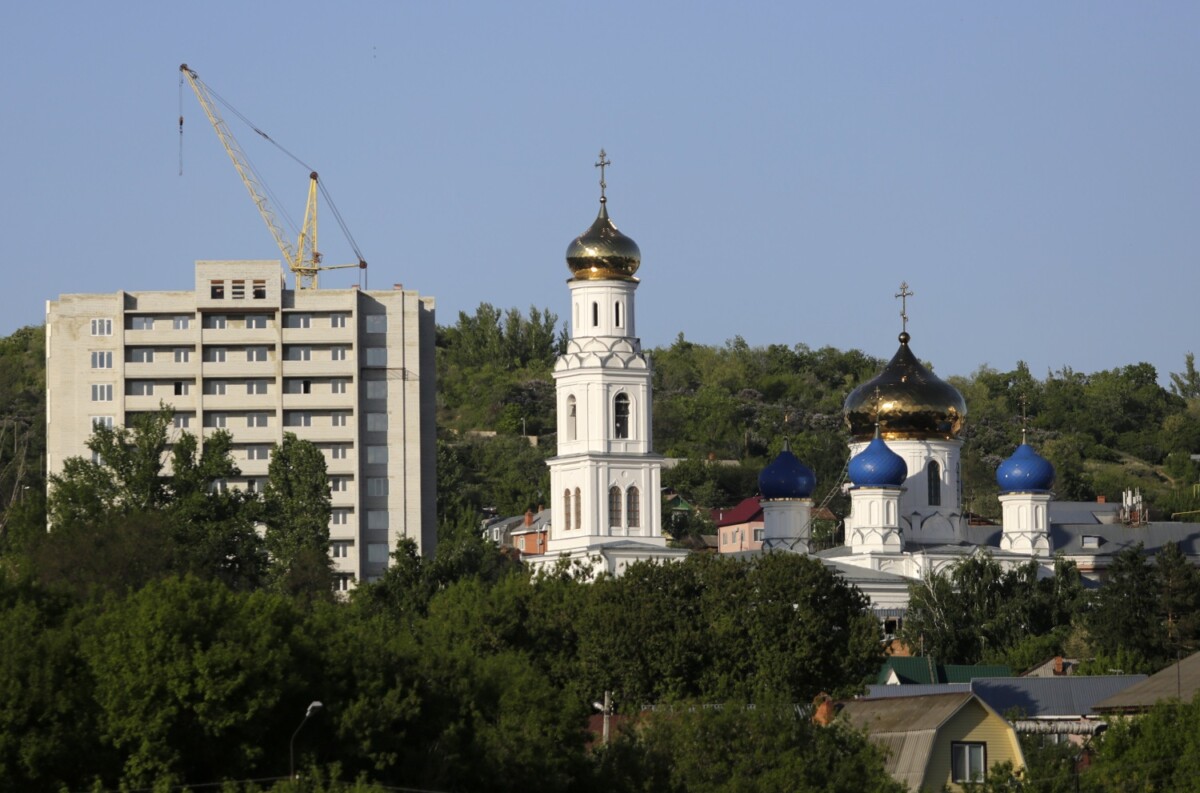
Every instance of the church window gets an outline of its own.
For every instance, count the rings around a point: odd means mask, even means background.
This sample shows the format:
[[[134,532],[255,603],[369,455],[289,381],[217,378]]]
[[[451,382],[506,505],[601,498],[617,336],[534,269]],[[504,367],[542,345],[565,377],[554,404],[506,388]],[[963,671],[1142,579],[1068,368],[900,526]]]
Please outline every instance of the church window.
[[[622,501],[620,488],[612,486],[609,491],[609,527],[621,527],[621,511]]]
[[[566,428],[567,440],[572,441],[576,440],[577,434],[577,404],[576,399],[573,395],[569,395],[567,399],[567,426]]]
[[[618,329],[622,327],[622,306],[620,301],[617,301],[614,306],[614,315],[615,325]]]
[[[564,489],[564,508],[563,512],[564,516],[565,530],[571,530],[571,494],[570,489]]]
[[[928,503],[931,506],[941,506],[941,474],[940,467],[937,461],[930,461],[927,467]]]
[[[593,327],[598,326],[599,322],[599,308],[598,303],[594,302],[592,304],[592,323]]]
[[[582,507],[581,490],[577,487],[574,492],[574,528],[578,529],[582,528]]]
[[[625,439],[629,437],[630,401],[628,395],[621,393],[615,397],[614,404],[614,434],[617,439]]]
[[[626,500],[627,504],[626,509],[627,523],[630,528],[636,528],[640,527],[640,504],[639,491],[636,486],[631,486],[626,493]]]

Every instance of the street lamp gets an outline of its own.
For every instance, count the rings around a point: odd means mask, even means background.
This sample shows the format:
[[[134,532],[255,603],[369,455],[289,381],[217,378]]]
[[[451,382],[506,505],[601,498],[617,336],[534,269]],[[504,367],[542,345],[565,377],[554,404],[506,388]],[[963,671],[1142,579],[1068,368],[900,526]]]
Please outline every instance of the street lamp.
[[[292,735],[289,744],[289,762],[290,779],[296,779],[294,768],[294,742],[296,737],[308,719],[323,708],[323,704],[319,701],[312,701],[308,707],[303,719]]]

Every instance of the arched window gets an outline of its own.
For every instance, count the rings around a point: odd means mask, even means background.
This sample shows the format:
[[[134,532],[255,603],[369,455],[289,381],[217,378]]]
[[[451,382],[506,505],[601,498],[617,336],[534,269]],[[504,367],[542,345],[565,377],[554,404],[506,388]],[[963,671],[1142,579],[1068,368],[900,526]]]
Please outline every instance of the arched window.
[[[941,470],[937,461],[929,461],[927,468],[928,502],[929,506],[941,506]]]
[[[629,425],[630,403],[628,395],[621,393],[615,397],[614,404],[614,434],[617,439],[625,439],[629,437]]]
[[[631,486],[626,493],[626,509],[627,523],[630,528],[636,528],[640,527],[640,504],[639,491],[636,486]]]
[[[599,322],[599,307],[597,302],[592,302],[592,323],[593,327],[598,326]]]
[[[582,501],[580,488],[576,487],[574,494],[574,529],[582,529]]]
[[[576,440],[577,426],[577,405],[575,395],[569,395],[567,399],[566,412],[567,410],[566,427],[567,440],[572,441]]]
[[[571,493],[569,488],[564,491],[564,508],[563,512],[564,526],[567,531],[571,530]]]
[[[620,328],[622,327],[622,314],[621,316],[622,307],[621,302],[617,301],[614,305],[614,313],[615,327]]]
[[[620,489],[615,486],[611,486],[609,492],[609,527],[620,527],[622,524],[621,520],[622,502]]]

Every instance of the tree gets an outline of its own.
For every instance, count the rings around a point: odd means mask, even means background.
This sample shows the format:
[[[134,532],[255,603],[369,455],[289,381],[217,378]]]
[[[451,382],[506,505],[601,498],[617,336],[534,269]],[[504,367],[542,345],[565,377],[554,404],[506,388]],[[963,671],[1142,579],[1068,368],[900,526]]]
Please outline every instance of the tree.
[[[274,582],[288,591],[306,591],[313,594],[331,591],[331,564],[328,553],[329,543],[329,525],[332,512],[330,491],[324,454],[313,443],[299,439],[294,433],[286,433],[281,444],[272,451],[264,494],[263,521],[267,527],[265,542],[271,559],[270,568]]]
[[[1126,657],[1141,658],[1134,668],[1122,668],[1125,673],[1152,671],[1167,655],[1167,634],[1163,625],[1156,617],[1159,613],[1159,584],[1154,566],[1145,557],[1142,544],[1138,543],[1116,554],[1108,569],[1105,585],[1094,594],[1085,622],[1091,644],[1098,654],[1115,657],[1123,651]]]
[[[1200,371],[1196,369],[1194,353],[1190,352],[1185,355],[1185,371],[1181,373],[1170,373],[1172,393],[1181,398],[1188,400],[1200,399]]]

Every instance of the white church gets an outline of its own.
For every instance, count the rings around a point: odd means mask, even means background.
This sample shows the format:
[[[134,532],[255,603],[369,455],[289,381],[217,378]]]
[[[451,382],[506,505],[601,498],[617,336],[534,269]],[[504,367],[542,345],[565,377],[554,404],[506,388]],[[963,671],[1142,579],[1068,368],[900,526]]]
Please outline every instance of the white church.
[[[852,501],[841,546],[813,552],[810,547],[815,475],[787,448],[759,474],[763,527],[763,549],[746,553],[810,553],[864,591],[879,615],[900,614],[907,605],[909,584],[975,553],[988,553],[1006,568],[1034,560],[1049,575],[1058,556],[1075,562],[1085,577],[1098,581],[1114,555],[1139,541],[1151,555],[1171,541],[1193,559],[1200,559],[1200,525],[1175,523],[1130,525],[1130,505],[1054,501],[1052,491],[1055,473],[1051,464],[1024,442],[997,469],[1003,524],[973,526],[962,509],[959,435],[968,411],[961,393],[923,366],[911,349],[905,301],[898,350],[880,373],[847,396],[843,412],[851,437],[846,486]],[[549,515],[540,515],[536,530],[545,534],[544,551],[524,558],[536,568],[566,559],[590,562],[594,572],[618,575],[633,561],[678,561],[690,552],[668,547],[662,531],[660,485],[663,459],[652,448],[652,369],[636,335],[635,298],[640,252],[635,242],[616,229],[608,214],[604,180],[605,154],[601,150],[600,211],[592,226],[570,244],[567,254],[571,300],[568,348],[555,364],[558,454],[549,461],[552,497]],[[898,298],[912,295],[903,283]]]

